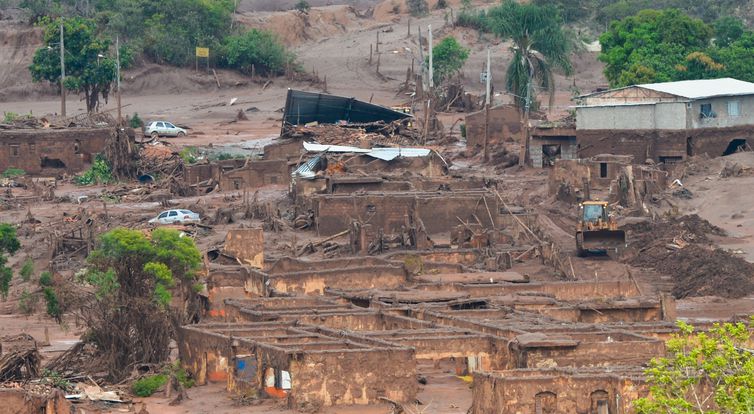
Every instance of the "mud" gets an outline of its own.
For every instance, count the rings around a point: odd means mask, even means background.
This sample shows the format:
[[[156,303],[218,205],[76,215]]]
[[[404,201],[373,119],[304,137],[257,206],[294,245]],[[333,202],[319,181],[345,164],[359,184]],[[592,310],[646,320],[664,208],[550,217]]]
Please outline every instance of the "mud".
[[[648,221],[625,226],[628,233],[631,250],[625,260],[633,266],[650,268],[672,276],[674,284],[672,294],[677,298],[701,296],[719,296],[727,298],[740,298],[754,293],[754,265],[740,257],[712,245],[713,238],[726,235],[723,230],[694,214],[674,219],[667,219],[657,222]]]

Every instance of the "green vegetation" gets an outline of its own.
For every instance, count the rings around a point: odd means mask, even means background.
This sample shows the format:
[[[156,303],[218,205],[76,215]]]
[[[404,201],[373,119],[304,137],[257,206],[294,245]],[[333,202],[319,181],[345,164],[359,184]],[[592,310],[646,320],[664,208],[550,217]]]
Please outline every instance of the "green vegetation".
[[[114,58],[108,57],[108,51],[110,47],[110,40],[98,36],[95,20],[78,17],[74,17],[63,21],[66,50],[65,59],[66,75],[64,83],[66,89],[84,94],[88,113],[94,111],[98,106],[100,97],[107,99],[112,84],[116,77],[116,63]],[[34,55],[32,64],[29,68],[34,82],[47,81],[53,84],[59,84],[61,72],[60,63],[60,19],[52,19],[45,17],[38,22],[44,29],[44,46],[37,50]]]
[[[159,389],[167,384],[169,377],[164,374],[156,374],[158,375],[147,376],[136,381],[132,385],[132,391],[136,396],[143,397],[148,397],[155,393]]]
[[[512,41],[513,58],[506,71],[506,90],[514,95],[514,101],[521,108],[529,104],[536,102],[535,87],[550,92],[550,107],[554,98],[554,82],[553,69],[558,68],[570,75],[572,68],[569,59],[570,43],[562,28],[562,20],[554,6],[539,6],[532,4],[519,4],[512,0],[505,0],[501,5],[490,9],[487,14],[489,29],[501,38]]]
[[[23,281],[28,282],[30,279],[34,269],[34,264],[32,260],[28,259],[23,263],[22,267],[19,272],[19,275]]]
[[[468,58],[469,54],[469,50],[461,46],[454,37],[448,36],[433,47],[433,66],[435,83],[440,84],[460,71]]]
[[[112,182],[113,180],[112,172],[109,164],[105,158],[99,154],[98,154],[90,168],[79,176],[75,177],[74,182],[78,185],[106,184]]]
[[[43,294],[45,299],[46,305],[46,309],[47,313],[50,317],[55,318],[58,323],[60,323],[62,319],[62,311],[57,295],[55,291],[52,287],[45,287],[43,290]]]
[[[311,7],[309,3],[305,0],[299,0],[294,7],[294,9],[302,13],[308,13]]]
[[[3,123],[11,123],[18,118],[18,114],[13,112],[4,112]]]
[[[102,234],[97,248],[88,256],[88,268],[79,274],[79,282],[90,287],[92,292],[84,317],[89,339],[99,349],[103,361],[107,361],[111,379],[120,380],[130,372],[127,368],[139,363],[160,363],[166,360],[169,354],[168,347],[173,329],[173,323],[180,324],[188,322],[192,316],[186,314],[186,309],[196,309],[192,304],[196,297],[191,288],[196,281],[196,272],[202,264],[201,255],[190,237],[182,237],[176,230],[156,229],[146,236],[142,231],[119,228]],[[168,306],[175,303],[175,308]]]
[[[10,167],[12,168],[7,168],[2,174],[3,179],[4,178],[16,178],[25,175],[26,173],[23,169],[15,168]]]
[[[257,74],[278,75],[284,73],[286,66],[293,63],[293,56],[272,33],[256,29],[252,29],[241,35],[228,36],[223,43],[224,64],[228,67],[236,69],[247,74],[252,74],[252,64]]]
[[[429,8],[428,4],[426,0],[406,0],[407,7],[411,15],[418,17],[427,15],[429,12]]]
[[[632,84],[709,78],[730,77],[754,82],[754,33],[745,29],[742,22],[734,18],[728,17],[719,20],[711,26],[699,19],[693,18],[675,9],[661,11],[646,10],[612,24],[609,30],[600,37],[602,49],[599,59],[606,63],[605,74],[611,86],[618,87]]]
[[[253,63],[262,71],[266,68],[275,76],[293,56],[270,32],[257,30],[252,34],[231,29],[234,0],[97,0],[90,2],[71,0],[24,0],[20,5],[29,12],[30,20],[50,28],[50,42],[46,33],[46,45],[38,51],[40,68],[32,69],[32,73],[40,73],[35,78],[58,82],[60,69],[55,63],[59,57],[58,41],[51,38],[59,35],[58,20],[52,21],[50,17],[64,16],[66,50],[72,53],[66,60],[67,79],[70,65],[72,79],[65,82],[70,89],[87,92],[87,104],[92,105],[89,95],[106,97],[110,83],[114,78],[114,65],[109,57],[99,59],[99,66],[92,66],[92,59],[101,53],[106,56],[116,34],[120,39],[121,66],[126,69],[141,57],[156,63],[180,66],[193,66],[196,46],[210,48],[210,62],[235,69],[248,70]],[[306,0],[300,0],[295,7],[305,13],[310,9]],[[81,73],[75,72],[79,65],[90,69]],[[257,51],[258,55],[241,56],[250,50]],[[83,84],[90,84],[88,93]],[[84,34],[90,39],[78,39]],[[229,49],[233,56],[225,55]],[[274,65],[283,60],[283,65]],[[262,60],[254,61],[258,57]]]
[[[65,391],[72,390],[74,386],[62,375],[59,372],[46,369],[43,369],[42,374],[42,383],[50,385],[53,387],[61,389]]]
[[[19,312],[27,316],[31,315],[35,312],[38,302],[38,296],[32,293],[28,292],[28,290],[24,289],[19,298],[18,304],[18,308]]]
[[[49,271],[43,271],[40,275],[39,281],[38,281],[40,286],[43,287],[49,287],[53,286],[54,283],[52,275]]]
[[[198,160],[198,153],[197,149],[193,147],[187,146],[182,149],[179,153],[179,155],[186,164],[195,164]]]
[[[6,299],[9,291],[10,283],[13,274],[12,269],[6,266],[7,260],[5,253],[12,255],[16,253],[20,248],[20,244],[16,236],[16,229],[11,224],[3,223],[0,226],[0,295],[2,295],[3,299]]]
[[[675,335],[666,343],[667,357],[653,359],[645,373],[650,386],[650,396],[636,400],[634,404],[639,414],[692,413],[727,414],[751,413],[754,406],[754,352],[746,348],[753,333],[754,317],[748,325],[741,323],[732,323],[716,324],[707,332],[696,332],[692,326],[679,321],[680,333]]]
[[[136,129],[141,128],[145,125],[144,124],[143,120],[139,117],[138,113],[134,113],[134,115],[130,118],[129,122],[129,126],[132,128]]]

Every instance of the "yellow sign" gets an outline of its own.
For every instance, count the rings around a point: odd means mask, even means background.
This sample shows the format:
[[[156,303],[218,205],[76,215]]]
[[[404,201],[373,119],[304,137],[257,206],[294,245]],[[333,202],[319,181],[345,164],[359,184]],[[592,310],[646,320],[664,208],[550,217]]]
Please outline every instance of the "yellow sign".
[[[209,56],[209,48],[197,47],[196,48],[196,55],[197,57],[201,57],[208,58]]]

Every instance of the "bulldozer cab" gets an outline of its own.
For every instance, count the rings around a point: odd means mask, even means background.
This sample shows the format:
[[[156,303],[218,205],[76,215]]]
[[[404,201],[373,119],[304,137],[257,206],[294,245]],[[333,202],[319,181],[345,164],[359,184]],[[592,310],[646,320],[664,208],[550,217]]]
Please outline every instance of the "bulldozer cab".
[[[608,215],[606,205],[606,203],[586,202],[582,204],[582,220],[587,223],[595,223],[600,221],[604,222],[608,222]]]

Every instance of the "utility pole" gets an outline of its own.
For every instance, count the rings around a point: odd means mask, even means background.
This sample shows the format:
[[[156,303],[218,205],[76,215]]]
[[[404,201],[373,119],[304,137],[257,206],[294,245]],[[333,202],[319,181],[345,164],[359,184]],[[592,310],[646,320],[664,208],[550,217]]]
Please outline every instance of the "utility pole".
[[[489,153],[488,149],[490,132],[489,129],[489,119],[491,100],[490,93],[491,95],[491,90],[490,86],[491,80],[490,65],[490,50],[488,47],[487,50],[486,81],[485,108],[485,136],[483,148],[483,152],[484,162],[489,162]]]
[[[428,37],[429,59],[429,77],[428,81],[429,89],[432,90],[434,86],[433,79],[433,37],[432,32],[431,25],[428,25]]]
[[[60,85],[61,91],[61,116],[66,119],[66,93],[64,83],[65,78],[64,43],[64,32],[63,19],[61,16],[60,25],[60,53],[61,75]]]
[[[121,81],[120,67],[119,46],[119,37],[120,36],[116,35],[116,65],[117,87],[117,123],[118,127],[122,127],[121,99],[121,85],[120,81]]]

